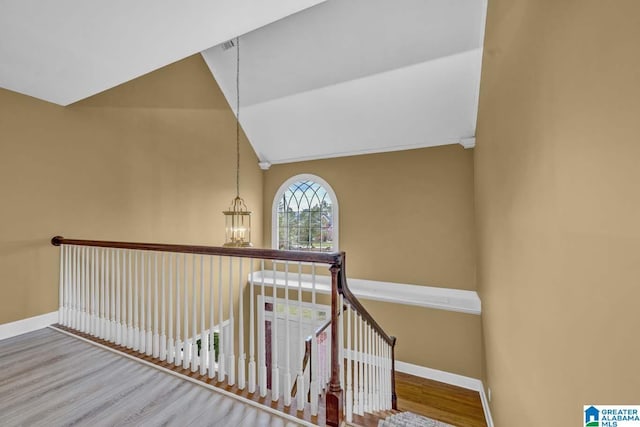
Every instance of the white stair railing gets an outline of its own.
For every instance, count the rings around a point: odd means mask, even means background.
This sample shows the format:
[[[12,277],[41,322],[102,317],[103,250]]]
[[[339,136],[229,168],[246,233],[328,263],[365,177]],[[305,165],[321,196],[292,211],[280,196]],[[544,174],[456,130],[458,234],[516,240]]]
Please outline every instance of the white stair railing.
[[[318,415],[320,398],[326,398],[328,425],[338,425],[343,416],[351,423],[354,415],[394,408],[393,359],[394,339],[389,338],[348,290],[343,266],[344,254],[315,253],[269,250],[71,240],[55,237],[53,243],[61,247],[59,302],[59,323],[66,327],[207,377],[230,386],[282,402],[286,408],[294,403],[300,412],[308,404],[312,415]],[[331,312],[323,312],[317,302],[318,279],[326,280],[327,276],[317,274],[317,266],[330,266],[332,294]]]

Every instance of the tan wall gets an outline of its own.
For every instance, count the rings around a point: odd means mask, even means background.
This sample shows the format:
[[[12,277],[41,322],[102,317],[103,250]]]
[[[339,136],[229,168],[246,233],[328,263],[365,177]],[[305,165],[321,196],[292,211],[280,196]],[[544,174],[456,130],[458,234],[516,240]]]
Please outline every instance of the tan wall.
[[[606,2],[596,0],[560,1],[490,0],[489,7],[475,161],[480,292],[482,298],[488,381],[493,393],[492,411],[498,427],[546,425],[559,426],[583,425],[583,404],[638,404],[640,395],[640,342],[638,338],[640,289],[640,145],[640,58],[637,54],[640,40],[640,2],[633,0]]]
[[[2,197],[0,213],[0,324],[52,311],[57,309],[58,250],[49,244],[51,237],[57,234],[72,238],[79,238],[219,245],[224,242],[224,220],[221,212],[235,195],[235,118],[201,57],[196,55],[86,100],[65,108],[0,89],[0,193]],[[254,212],[254,241],[260,246],[262,235],[262,171],[258,169],[256,157],[249,145],[242,141],[241,194]]]
[[[449,146],[398,152],[357,156],[272,166],[264,175],[264,243],[271,242],[271,209],[275,193],[288,178],[301,173],[315,174],[326,180],[337,194],[340,213],[340,249],[347,252],[347,270],[349,277],[414,284],[475,290],[474,214],[473,207],[473,154],[459,146]],[[362,302],[389,333],[398,336],[397,356],[399,360],[479,378],[482,374],[481,322],[478,316],[367,301]]]

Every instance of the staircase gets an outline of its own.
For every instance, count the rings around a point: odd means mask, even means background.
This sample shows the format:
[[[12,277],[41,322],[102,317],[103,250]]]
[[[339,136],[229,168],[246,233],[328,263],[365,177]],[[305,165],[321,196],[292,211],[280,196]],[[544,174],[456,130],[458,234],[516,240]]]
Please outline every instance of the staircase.
[[[349,290],[345,270],[345,254],[267,250],[263,249],[176,245],[65,239],[58,236],[52,239],[53,244],[60,247],[59,321],[58,328],[159,366],[189,379],[204,382],[253,403],[315,425],[340,426],[342,422],[367,424],[396,413],[394,355],[395,339],[387,334]],[[323,320],[316,290],[317,278],[329,273],[331,281],[330,314]],[[302,331],[304,321],[317,328],[305,338]],[[266,321],[269,298],[271,302],[271,323]],[[285,354],[278,354],[284,343]],[[215,335],[217,342],[210,342]]]

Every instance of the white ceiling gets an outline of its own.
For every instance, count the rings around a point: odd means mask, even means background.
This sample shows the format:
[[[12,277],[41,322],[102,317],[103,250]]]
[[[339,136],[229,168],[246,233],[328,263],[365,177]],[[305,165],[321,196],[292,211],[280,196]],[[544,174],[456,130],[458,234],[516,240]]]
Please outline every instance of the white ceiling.
[[[241,124],[261,161],[276,163],[458,143],[472,146],[475,134],[485,16],[487,0],[195,0],[110,0],[59,0],[50,2],[31,0],[0,0],[0,87],[65,106],[202,51],[203,56],[230,104],[235,107],[235,49],[225,51],[218,45],[241,34]]]
[[[261,160],[275,163],[422,147],[473,141],[475,134],[486,6],[486,0],[329,0],[324,3],[244,35],[241,40],[241,124]],[[202,53],[230,104],[235,106],[235,51],[215,47]]]
[[[62,105],[68,105],[147,73],[316,4],[324,0],[171,0],[59,0],[53,1],[31,0],[0,0],[0,87]]]

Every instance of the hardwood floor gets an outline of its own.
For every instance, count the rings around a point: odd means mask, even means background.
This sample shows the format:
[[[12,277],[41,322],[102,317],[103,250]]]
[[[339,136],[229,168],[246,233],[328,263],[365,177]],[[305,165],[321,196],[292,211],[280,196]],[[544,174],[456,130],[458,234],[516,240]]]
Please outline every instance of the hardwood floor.
[[[396,390],[398,398],[398,410],[403,411],[409,411],[451,424],[457,427],[487,427],[484,413],[479,393],[474,391],[402,373],[396,372]]]
[[[127,425],[172,426],[272,426],[289,427],[297,425],[277,416],[205,388],[53,330],[44,329],[0,341],[0,426],[123,426]]]

